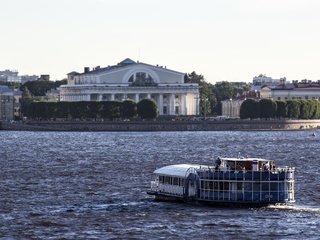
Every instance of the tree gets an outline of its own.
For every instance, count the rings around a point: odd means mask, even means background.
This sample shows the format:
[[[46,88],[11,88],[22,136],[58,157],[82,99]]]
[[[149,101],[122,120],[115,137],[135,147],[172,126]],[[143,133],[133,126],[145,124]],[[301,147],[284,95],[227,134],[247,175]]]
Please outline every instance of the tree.
[[[217,82],[214,87],[214,92],[217,100],[220,101],[224,100],[229,99],[235,96],[235,92],[236,92],[235,88],[232,84],[232,83],[225,81],[221,81],[223,82]]]
[[[276,117],[281,118],[285,118],[287,116],[288,112],[288,110],[286,102],[282,101],[276,101],[277,106]]]
[[[147,99],[142,99],[137,105],[137,112],[139,116],[143,119],[155,119],[158,115],[158,109],[156,104],[153,100]]]
[[[22,93],[21,102],[21,111],[24,116],[30,116],[31,114],[30,104],[31,104],[33,100],[32,101],[32,96],[28,88],[26,87],[25,87]]]
[[[287,101],[288,115],[286,115],[290,118],[294,118],[298,119],[300,115],[300,103],[297,101],[293,100],[289,100]]]
[[[96,101],[92,101],[90,102],[86,102],[87,116],[88,118],[95,119],[100,118],[100,111],[101,113],[100,109],[102,108],[102,104],[99,104],[101,103]]]
[[[56,106],[57,104],[56,118],[62,118],[67,120],[70,116],[70,109],[72,108],[70,104],[74,102],[57,102],[57,103]]]
[[[315,119],[319,119],[320,117],[320,102],[317,100],[312,100],[314,105],[314,110],[312,118]]]
[[[32,95],[35,96],[45,96],[46,92],[51,89],[55,89],[61,85],[64,84],[68,83],[67,82],[66,80],[56,81],[50,81],[39,80],[35,81],[29,81],[23,84],[20,88],[22,91],[26,88],[28,88]]]
[[[262,99],[259,101],[260,109],[260,117],[263,118],[274,118],[276,114],[277,106],[275,102],[273,100],[269,99]]]
[[[131,119],[137,115],[137,105],[134,101],[130,100],[126,100],[122,102],[120,110],[121,110],[121,114],[122,118],[127,119]]]
[[[121,109],[121,102],[117,101],[104,101],[106,102],[102,102],[102,106],[100,112],[101,117],[105,119],[109,119],[111,120],[120,118],[121,114],[120,107]]]
[[[245,119],[249,118],[252,119],[260,117],[260,106],[258,102],[253,99],[247,99],[241,104],[240,111],[240,117],[241,119]]]

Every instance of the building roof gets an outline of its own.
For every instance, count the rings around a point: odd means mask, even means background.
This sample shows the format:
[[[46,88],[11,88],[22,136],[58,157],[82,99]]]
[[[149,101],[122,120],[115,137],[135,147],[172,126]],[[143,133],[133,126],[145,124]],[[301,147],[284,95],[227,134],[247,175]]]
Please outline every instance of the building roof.
[[[320,88],[320,82],[312,82],[308,81],[310,82],[296,82],[284,84],[273,86],[268,87],[272,90],[289,90],[305,88]]]
[[[121,66],[126,65],[135,64],[136,62],[129,58],[127,58],[125,59],[119,63],[117,64]]]
[[[0,85],[0,93],[11,92],[12,92],[14,91],[7,86],[5,85]]]
[[[67,74],[68,75],[78,75],[79,73],[75,71],[73,71]]]
[[[118,65],[110,65],[106,67],[100,68],[102,67],[98,66],[94,68],[90,71],[82,73],[72,72],[67,75],[77,75],[96,74],[102,72],[107,72],[120,69],[120,68],[124,68],[133,65],[137,65],[139,64],[151,67],[153,67],[167,71],[173,72],[179,74],[184,74],[184,73],[172,70],[162,66],[157,66],[140,62],[136,62],[129,58],[127,58],[125,59],[117,64]]]

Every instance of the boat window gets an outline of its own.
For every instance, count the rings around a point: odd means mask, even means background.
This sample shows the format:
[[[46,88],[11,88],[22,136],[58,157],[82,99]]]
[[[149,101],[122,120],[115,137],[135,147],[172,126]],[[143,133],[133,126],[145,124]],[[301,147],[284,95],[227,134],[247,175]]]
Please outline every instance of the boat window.
[[[269,183],[262,183],[262,191],[269,191]]]
[[[174,179],[173,177],[173,185],[179,185],[179,180],[176,176]]]
[[[262,184],[258,183],[253,183],[253,191],[256,192],[260,191],[260,185]]]
[[[270,191],[277,191],[278,189],[278,183],[270,183]]]
[[[213,190],[213,182],[211,180],[209,183],[209,190]]]
[[[247,191],[251,191],[252,189],[252,183],[244,183],[244,190]]]
[[[164,176],[164,184],[170,184],[170,177],[166,176],[165,178]]]
[[[180,186],[184,186],[184,179],[180,179],[181,181],[180,182]]]
[[[159,176],[159,183],[163,183],[164,181],[164,177],[163,176]]]

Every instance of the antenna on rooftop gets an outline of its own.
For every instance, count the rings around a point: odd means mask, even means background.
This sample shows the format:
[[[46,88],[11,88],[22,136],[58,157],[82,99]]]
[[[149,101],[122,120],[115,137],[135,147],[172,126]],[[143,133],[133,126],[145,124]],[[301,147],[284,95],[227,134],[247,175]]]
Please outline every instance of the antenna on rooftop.
[[[142,49],[138,48],[138,61],[142,60],[141,59],[141,50]]]

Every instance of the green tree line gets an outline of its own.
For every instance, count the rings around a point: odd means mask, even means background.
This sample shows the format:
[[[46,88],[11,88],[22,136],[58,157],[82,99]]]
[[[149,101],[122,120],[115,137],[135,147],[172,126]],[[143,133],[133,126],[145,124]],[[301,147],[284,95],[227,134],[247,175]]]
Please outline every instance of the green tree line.
[[[99,102],[93,101],[67,102],[25,102],[22,106],[22,110],[23,116],[33,119],[51,120],[52,119],[63,119],[67,120],[76,119],[107,119],[111,120],[118,119],[132,119],[138,116],[143,119],[155,119],[158,115],[158,111],[156,103],[149,99],[143,99],[138,103],[128,100],[122,102],[114,101],[103,101]]]
[[[305,119],[320,119],[320,102],[316,100],[296,100],[280,101],[276,101],[268,99],[263,99],[259,101],[252,99],[246,99],[242,104],[240,108],[240,118],[243,119],[251,118],[249,119],[263,118],[267,119],[272,118],[282,118]]]

